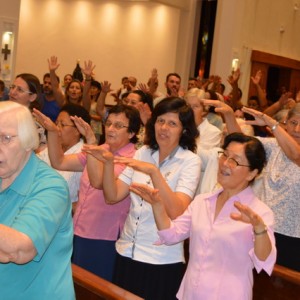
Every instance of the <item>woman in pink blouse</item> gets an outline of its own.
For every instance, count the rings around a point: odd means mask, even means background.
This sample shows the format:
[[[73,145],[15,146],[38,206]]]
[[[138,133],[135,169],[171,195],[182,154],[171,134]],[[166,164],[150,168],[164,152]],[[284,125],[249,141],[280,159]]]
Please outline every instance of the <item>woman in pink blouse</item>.
[[[266,156],[262,144],[255,138],[239,133],[232,133],[225,138],[223,149],[219,154],[219,160],[218,181],[223,188],[214,193],[198,195],[183,214],[176,219],[171,221],[166,212],[158,191],[150,188],[145,185],[135,183],[131,185],[131,190],[139,195],[151,204],[159,232],[160,239],[157,243],[157,248],[162,244],[171,245],[190,237],[190,257],[186,272],[177,295],[178,299],[188,300],[192,299],[215,300],[222,299],[235,300],[252,299],[253,276],[251,271],[255,267],[259,273],[263,268],[270,275],[276,260],[276,251],[273,230],[274,220],[272,211],[255,196],[251,188],[251,184],[264,167]]]

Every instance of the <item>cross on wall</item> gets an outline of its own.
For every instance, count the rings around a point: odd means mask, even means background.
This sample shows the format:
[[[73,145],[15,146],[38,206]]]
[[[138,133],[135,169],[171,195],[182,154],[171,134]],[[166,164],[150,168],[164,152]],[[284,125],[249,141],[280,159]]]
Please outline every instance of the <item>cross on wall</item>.
[[[9,54],[11,54],[11,50],[9,49],[8,48],[8,44],[5,44],[4,48],[2,50],[2,54],[4,54],[4,60],[7,60]]]

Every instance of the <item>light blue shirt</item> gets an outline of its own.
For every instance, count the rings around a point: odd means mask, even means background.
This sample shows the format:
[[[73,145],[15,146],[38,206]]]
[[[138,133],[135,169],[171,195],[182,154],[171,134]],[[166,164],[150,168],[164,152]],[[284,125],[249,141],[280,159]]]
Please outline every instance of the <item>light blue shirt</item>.
[[[71,203],[69,199],[68,187],[65,181],[58,173],[32,154],[24,168],[11,185],[0,193],[0,223],[10,227],[29,236],[37,250],[37,254],[34,259],[26,264],[19,265],[14,263],[0,264],[0,299],[32,299],[75,299],[70,258],[72,253],[72,244],[73,234],[71,212]]]

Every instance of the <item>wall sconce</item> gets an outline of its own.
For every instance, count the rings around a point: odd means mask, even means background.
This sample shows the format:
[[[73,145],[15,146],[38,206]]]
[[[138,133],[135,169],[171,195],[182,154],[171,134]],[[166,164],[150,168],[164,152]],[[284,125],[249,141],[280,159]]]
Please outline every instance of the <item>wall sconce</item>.
[[[232,71],[236,72],[235,71],[239,68],[239,60],[240,59],[236,58],[232,60]]]

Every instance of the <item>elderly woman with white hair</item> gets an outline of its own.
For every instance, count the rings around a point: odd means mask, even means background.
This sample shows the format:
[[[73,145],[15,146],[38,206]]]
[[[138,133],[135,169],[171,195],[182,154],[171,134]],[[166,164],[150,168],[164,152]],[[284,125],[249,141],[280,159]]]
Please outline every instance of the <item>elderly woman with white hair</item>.
[[[0,276],[1,298],[6,299],[75,299],[70,260],[72,249],[72,241],[73,235],[70,203],[67,184],[59,174],[35,156],[34,151],[38,146],[39,138],[35,123],[28,108],[23,105],[10,101],[0,102],[0,237],[0,273],[6,275]]]
[[[203,90],[196,88],[192,88],[185,94],[185,98],[186,102],[190,105],[193,111],[196,124],[197,128],[199,132],[199,136],[196,141],[197,143],[197,153],[201,152],[201,148],[207,150],[211,149],[215,147],[219,147],[221,142],[222,132],[217,127],[213,125],[203,116],[205,112],[205,108],[201,100],[205,98],[205,93]]]

